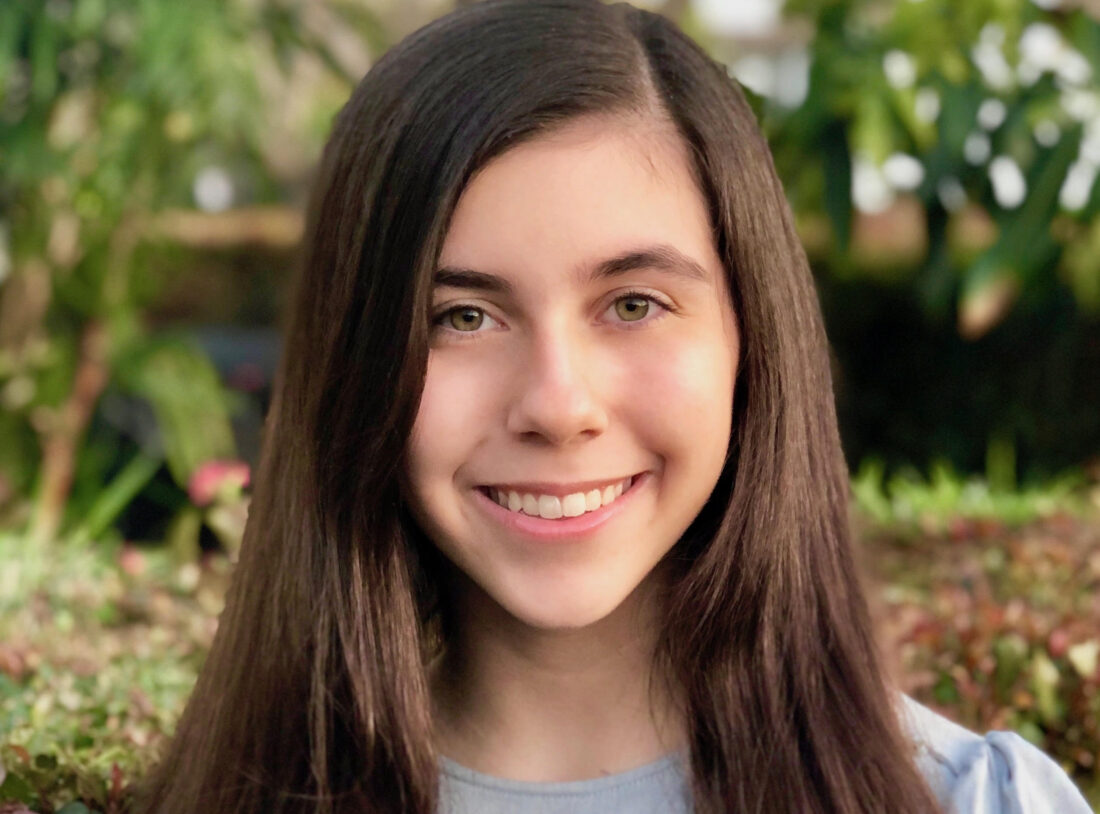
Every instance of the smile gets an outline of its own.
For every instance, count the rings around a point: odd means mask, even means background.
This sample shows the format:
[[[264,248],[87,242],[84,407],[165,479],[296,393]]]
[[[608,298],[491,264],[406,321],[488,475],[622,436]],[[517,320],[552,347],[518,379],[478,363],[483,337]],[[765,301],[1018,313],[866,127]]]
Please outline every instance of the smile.
[[[548,542],[580,541],[587,538],[632,506],[651,478],[651,473],[647,471],[620,480],[556,486],[552,484],[514,484],[476,487],[473,491],[479,506],[494,522],[527,539]],[[594,506],[598,491],[599,506],[589,510],[588,497],[592,497]],[[525,508],[531,508],[534,513],[528,514]]]
[[[635,477],[630,476],[604,485],[563,495],[547,494],[536,492],[530,492],[504,487],[484,487],[489,497],[499,505],[512,512],[554,520],[564,517],[576,517],[595,511],[614,502],[624,491],[629,489]]]

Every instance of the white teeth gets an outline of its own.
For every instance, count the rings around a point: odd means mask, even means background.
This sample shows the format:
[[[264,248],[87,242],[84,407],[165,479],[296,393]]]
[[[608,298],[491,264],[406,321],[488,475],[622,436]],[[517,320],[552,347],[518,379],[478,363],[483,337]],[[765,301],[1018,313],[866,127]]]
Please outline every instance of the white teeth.
[[[513,512],[521,512],[530,516],[538,516],[547,519],[558,519],[562,517],[575,517],[598,509],[611,503],[632,485],[633,477],[601,489],[594,489],[587,492],[579,492],[560,497],[549,495],[538,495],[493,489],[489,489],[490,497],[501,506]]]
[[[582,493],[575,493],[566,496],[561,500],[562,511],[565,517],[570,517],[581,516],[586,510],[585,495]]]
[[[561,517],[563,513],[560,498],[553,496],[541,495],[538,499],[539,516],[548,519],[557,519]]]

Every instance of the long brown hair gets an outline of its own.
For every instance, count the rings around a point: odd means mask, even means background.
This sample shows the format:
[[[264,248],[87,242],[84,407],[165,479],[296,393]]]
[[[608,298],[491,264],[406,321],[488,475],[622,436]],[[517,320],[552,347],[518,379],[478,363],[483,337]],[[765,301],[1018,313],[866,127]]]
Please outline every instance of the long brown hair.
[[[694,806],[697,812],[929,812],[937,809],[896,719],[896,698],[885,685],[850,549],[847,473],[838,440],[826,342],[814,285],[764,139],[737,84],[669,21],[657,15],[596,0],[489,0],[436,20],[387,53],[364,78],[336,120],[313,190],[304,254],[241,557],[213,647],[166,756],[141,791],[139,810],[163,812],[435,812],[439,776],[426,666],[446,636],[436,590],[440,557],[404,511],[399,483],[405,444],[417,411],[427,363],[430,282],[453,207],[472,174],[496,154],[577,116],[615,112],[661,116],[673,123],[688,146],[710,213],[743,338],[729,460],[707,505],[667,558],[674,575],[659,660],[685,697]]]

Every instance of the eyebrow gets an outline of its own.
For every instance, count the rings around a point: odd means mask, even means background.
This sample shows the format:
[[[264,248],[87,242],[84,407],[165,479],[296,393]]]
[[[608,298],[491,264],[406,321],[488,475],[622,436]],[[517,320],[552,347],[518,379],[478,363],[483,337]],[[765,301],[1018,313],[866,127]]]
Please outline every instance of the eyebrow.
[[[635,270],[650,269],[664,272],[697,282],[709,282],[710,275],[699,263],[668,244],[657,244],[627,251],[599,262],[587,273],[587,282],[612,278]],[[513,286],[507,279],[491,273],[453,266],[445,266],[436,271],[434,278],[434,286],[474,290],[509,295],[513,293]]]

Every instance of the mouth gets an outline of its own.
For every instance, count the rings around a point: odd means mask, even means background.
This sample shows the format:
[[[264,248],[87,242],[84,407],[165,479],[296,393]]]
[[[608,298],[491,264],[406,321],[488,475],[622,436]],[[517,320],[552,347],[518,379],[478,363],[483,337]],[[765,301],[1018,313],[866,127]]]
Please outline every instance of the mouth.
[[[526,488],[522,485],[508,486],[483,486],[479,489],[498,505],[512,512],[552,520],[575,517],[596,511],[611,504],[632,487],[636,475],[616,480],[568,487],[571,491],[560,489],[542,491],[535,487]]]
[[[495,521],[526,536],[544,539],[558,539],[581,536],[593,531],[626,509],[649,480],[649,472],[642,472],[617,480],[587,484],[583,490],[575,485],[569,486],[570,492],[563,494],[549,494],[534,489],[521,491],[522,485],[479,486],[474,490],[480,506]]]

